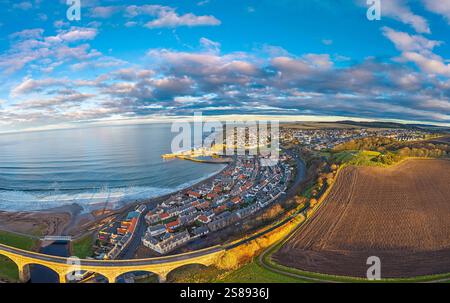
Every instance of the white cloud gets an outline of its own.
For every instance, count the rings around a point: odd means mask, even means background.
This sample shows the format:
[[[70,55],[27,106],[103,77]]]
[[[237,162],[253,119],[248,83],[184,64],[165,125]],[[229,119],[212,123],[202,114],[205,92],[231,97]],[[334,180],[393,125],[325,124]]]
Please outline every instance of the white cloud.
[[[198,26],[213,26],[220,25],[222,22],[213,16],[207,15],[203,16],[199,16],[189,13],[183,15],[179,15],[174,11],[164,11],[159,13],[157,19],[148,22],[144,25],[149,28],[161,28],[165,27],[172,28],[183,26],[193,27]]]
[[[450,111],[450,103],[448,100],[432,99],[424,102],[423,106],[426,108],[432,109],[430,108],[441,110]]]
[[[445,64],[442,59],[442,58],[438,56],[430,57],[425,56],[419,53],[413,52],[403,52],[403,58],[416,64],[424,71],[430,74],[436,74],[441,75],[450,76],[450,64]]]
[[[98,18],[109,18],[113,15],[120,11],[121,7],[119,6],[99,6],[91,9],[90,13],[91,17]]]
[[[211,40],[204,37],[203,36],[200,40],[200,43],[203,48],[208,51],[216,52],[216,53],[220,51],[221,45],[219,42],[216,42]]]
[[[35,80],[31,78],[25,78],[21,83],[12,89],[11,94],[14,97],[34,92],[38,92],[47,87],[54,86],[64,85],[64,83],[68,81],[66,80],[60,79],[46,78],[48,79]]]
[[[14,33],[9,36],[12,39],[36,39],[41,38],[44,32],[44,30],[40,28],[36,28],[34,29],[26,29],[19,32]]]
[[[183,26],[193,27],[196,26],[213,26],[220,25],[222,22],[212,15],[195,15],[194,13],[178,14],[175,8],[161,5],[130,5],[128,6],[100,6],[92,8],[90,12],[92,17],[103,18],[109,18],[119,12],[123,11],[126,18],[132,19],[138,16],[148,16],[155,17],[154,19],[144,23],[144,26],[148,28],[173,28]],[[130,21],[126,23],[126,26],[134,26],[138,23]]]
[[[387,16],[394,19],[398,20],[413,27],[418,33],[431,33],[427,20],[421,16],[414,14],[404,0],[390,0],[382,2],[382,16]]]
[[[15,9],[28,10],[32,8],[33,6],[31,2],[24,1],[24,2],[17,3],[13,5],[14,10]]]
[[[426,8],[427,9],[432,12],[443,16],[447,21],[450,25],[450,0],[422,0]]]
[[[51,36],[43,36],[44,30],[39,28],[35,29],[29,29],[14,33],[9,36],[11,40],[11,45],[9,49],[0,54],[0,70],[2,73],[9,74],[16,72],[27,66],[35,70],[46,72],[50,72],[55,68],[71,60],[87,60],[101,56],[101,53],[94,49],[90,49],[90,45],[86,43],[73,47],[68,44],[85,40],[93,40],[97,34],[97,29],[90,28],[73,27],[67,30],[59,30],[57,35]]]
[[[393,42],[397,49],[402,52],[401,56],[398,60],[403,61],[407,61],[415,63],[421,70],[429,74],[434,74],[450,76],[450,64],[446,64],[444,59],[433,52],[433,49],[441,44],[443,42],[428,39],[420,35],[409,35],[408,33],[396,31],[387,27],[382,28],[384,34],[389,40]]]
[[[125,26],[128,27],[134,27],[138,25],[138,23],[134,21],[129,21],[125,23]]]
[[[60,33],[57,37],[58,37],[64,41],[72,42],[82,40],[90,40],[94,39],[97,35],[98,34],[97,29],[93,28],[84,28],[72,27],[69,31],[65,31]]]
[[[407,33],[394,30],[388,27],[383,27],[382,30],[384,35],[395,44],[396,48],[401,51],[416,51],[421,53],[430,51],[437,46],[441,45],[443,43],[440,41],[430,40],[420,35],[411,35]]]

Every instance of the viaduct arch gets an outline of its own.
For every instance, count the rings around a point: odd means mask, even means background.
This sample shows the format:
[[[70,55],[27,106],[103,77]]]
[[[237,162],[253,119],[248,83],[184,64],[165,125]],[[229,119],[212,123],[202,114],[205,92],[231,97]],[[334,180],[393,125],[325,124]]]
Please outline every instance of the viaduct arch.
[[[179,267],[190,264],[200,264],[206,266],[215,265],[226,250],[220,246],[216,246],[193,252],[177,255],[146,259],[126,260],[80,260],[79,265],[74,265],[69,258],[57,257],[23,250],[0,244],[0,255],[4,255],[13,261],[18,266],[20,281],[27,282],[30,278],[30,265],[35,264],[41,265],[51,269],[58,274],[60,283],[67,283],[67,275],[75,271],[84,271],[97,273],[102,275],[108,279],[109,283],[115,283],[117,278],[123,274],[136,271],[145,271],[157,274],[160,282],[165,282],[169,272]]]

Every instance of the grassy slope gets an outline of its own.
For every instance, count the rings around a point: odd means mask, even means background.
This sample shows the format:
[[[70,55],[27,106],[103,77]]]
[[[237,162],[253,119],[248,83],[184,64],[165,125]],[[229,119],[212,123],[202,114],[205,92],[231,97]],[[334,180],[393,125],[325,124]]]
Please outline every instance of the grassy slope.
[[[238,269],[220,277],[214,282],[237,283],[302,283],[307,282],[304,280],[287,276],[270,271],[262,267],[255,261],[251,262]]]
[[[0,231],[0,243],[10,246],[16,247],[22,249],[29,250],[33,250],[37,245],[37,241],[29,237],[24,236],[2,231]],[[14,262],[6,257],[0,255],[0,279],[11,281],[18,281],[19,277],[18,276],[18,271],[17,267]]]
[[[71,249],[72,255],[77,257],[81,259],[92,256],[93,252],[93,248],[94,242],[93,235],[89,234],[71,243]]]

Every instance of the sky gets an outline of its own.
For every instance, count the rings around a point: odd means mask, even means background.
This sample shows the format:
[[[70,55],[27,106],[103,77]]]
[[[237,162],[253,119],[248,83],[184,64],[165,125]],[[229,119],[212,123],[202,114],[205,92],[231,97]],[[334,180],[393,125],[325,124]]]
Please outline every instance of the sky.
[[[190,0],[169,1],[81,0],[80,20],[67,19],[68,5],[65,0],[0,0],[0,132],[40,128],[52,128],[64,125],[81,125],[101,121],[130,121],[148,118],[189,116],[198,111],[206,115],[260,115],[358,118],[373,120],[388,119],[450,125],[450,0],[381,0],[381,19],[370,21],[367,17],[368,6],[365,0]]]

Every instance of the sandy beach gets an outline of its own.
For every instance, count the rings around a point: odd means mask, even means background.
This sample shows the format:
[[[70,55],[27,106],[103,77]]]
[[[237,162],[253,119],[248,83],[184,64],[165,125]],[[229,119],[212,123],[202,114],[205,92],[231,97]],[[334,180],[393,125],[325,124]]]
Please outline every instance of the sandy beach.
[[[71,221],[72,215],[67,212],[58,212],[46,211],[44,212],[0,212],[0,229],[6,231],[7,231],[34,236],[55,235],[60,235],[69,223]]]

